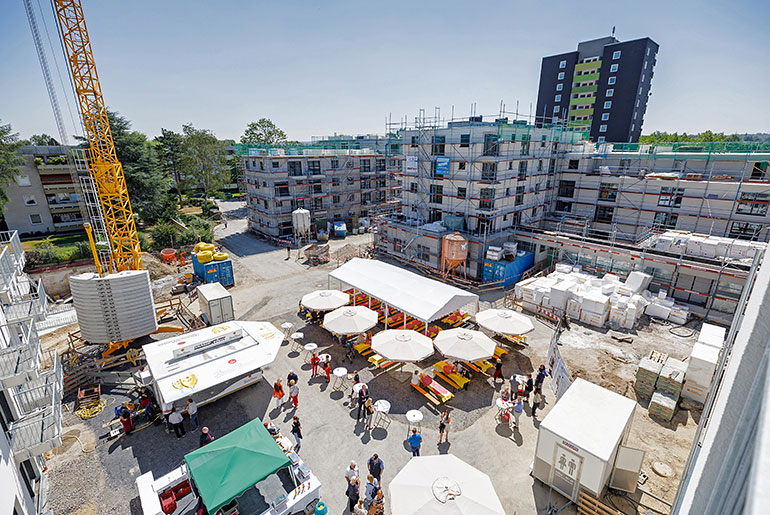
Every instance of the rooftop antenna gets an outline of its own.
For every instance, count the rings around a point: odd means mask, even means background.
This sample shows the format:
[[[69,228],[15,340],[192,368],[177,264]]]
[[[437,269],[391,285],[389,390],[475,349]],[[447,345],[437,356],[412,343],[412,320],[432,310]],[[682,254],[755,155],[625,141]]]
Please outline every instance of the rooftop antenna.
[[[615,36],[616,28],[614,25],[612,28],[612,37],[614,37]]]

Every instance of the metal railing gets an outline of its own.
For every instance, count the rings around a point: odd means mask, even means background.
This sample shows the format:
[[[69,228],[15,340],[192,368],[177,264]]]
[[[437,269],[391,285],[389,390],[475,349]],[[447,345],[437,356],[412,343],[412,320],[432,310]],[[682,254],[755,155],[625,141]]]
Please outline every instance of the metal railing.
[[[36,329],[34,320],[28,319],[0,326],[0,390],[22,384],[29,380],[39,377],[42,354],[39,337]]]
[[[60,402],[62,397],[63,371],[61,362],[57,353],[51,353],[53,364],[52,368],[38,378],[18,386],[14,394],[15,399],[22,415],[26,415],[38,409],[42,409],[51,404],[52,400],[58,399]]]
[[[38,409],[11,423],[9,428],[10,444],[11,450],[17,463],[45,453],[61,445],[62,437],[62,407],[60,398],[53,397],[49,405],[43,408]]]

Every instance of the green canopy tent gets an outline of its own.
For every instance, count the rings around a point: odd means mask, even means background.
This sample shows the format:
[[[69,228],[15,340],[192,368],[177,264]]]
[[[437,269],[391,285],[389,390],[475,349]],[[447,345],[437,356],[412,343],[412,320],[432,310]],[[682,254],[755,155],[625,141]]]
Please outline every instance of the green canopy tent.
[[[265,428],[260,419],[256,418],[250,422],[203,447],[184,456],[184,458],[191,476],[207,509],[212,514],[233,499],[242,495],[245,491],[282,468],[289,466],[291,462]]]

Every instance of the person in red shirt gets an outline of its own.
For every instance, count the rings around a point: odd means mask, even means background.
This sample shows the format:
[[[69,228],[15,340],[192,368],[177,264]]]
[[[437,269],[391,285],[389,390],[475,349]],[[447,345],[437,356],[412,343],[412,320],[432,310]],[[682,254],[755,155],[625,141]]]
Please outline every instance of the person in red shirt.
[[[311,359],[311,364],[312,368],[311,373],[311,377],[314,377],[318,372],[318,366],[320,362],[320,358],[318,357],[317,353],[313,353],[313,355]]]
[[[324,370],[327,382],[328,384],[330,381],[331,366],[330,359],[327,357],[325,361],[323,363],[323,370]]]

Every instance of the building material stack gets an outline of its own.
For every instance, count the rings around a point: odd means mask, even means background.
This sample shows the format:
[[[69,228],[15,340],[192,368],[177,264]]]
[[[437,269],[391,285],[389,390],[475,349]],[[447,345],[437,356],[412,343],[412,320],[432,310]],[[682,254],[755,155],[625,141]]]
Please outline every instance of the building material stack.
[[[703,324],[698,340],[694,346],[687,362],[686,378],[683,386],[682,397],[699,403],[704,404],[713,379],[724,340],[726,329],[709,324]]]
[[[662,367],[656,383],[656,390],[653,394],[649,406],[649,413],[670,422],[673,417],[678,400],[682,391],[687,364],[670,356]]]
[[[660,362],[648,357],[641,360],[636,375],[636,380],[634,384],[634,389],[639,396],[645,399],[651,399],[654,392],[656,383],[663,365]]]
[[[666,296],[665,290],[660,290],[658,294],[654,295],[647,291],[643,292],[643,296],[647,302],[644,312],[649,316],[660,319],[669,321],[676,324],[681,325],[685,324],[689,317],[689,308],[684,305],[676,303],[674,299]]]
[[[674,253],[682,253],[686,255],[711,258],[749,259],[753,259],[757,251],[763,251],[767,246],[766,242],[753,241],[691,233],[689,232],[672,230],[651,238],[646,246],[650,246],[662,251]]]

